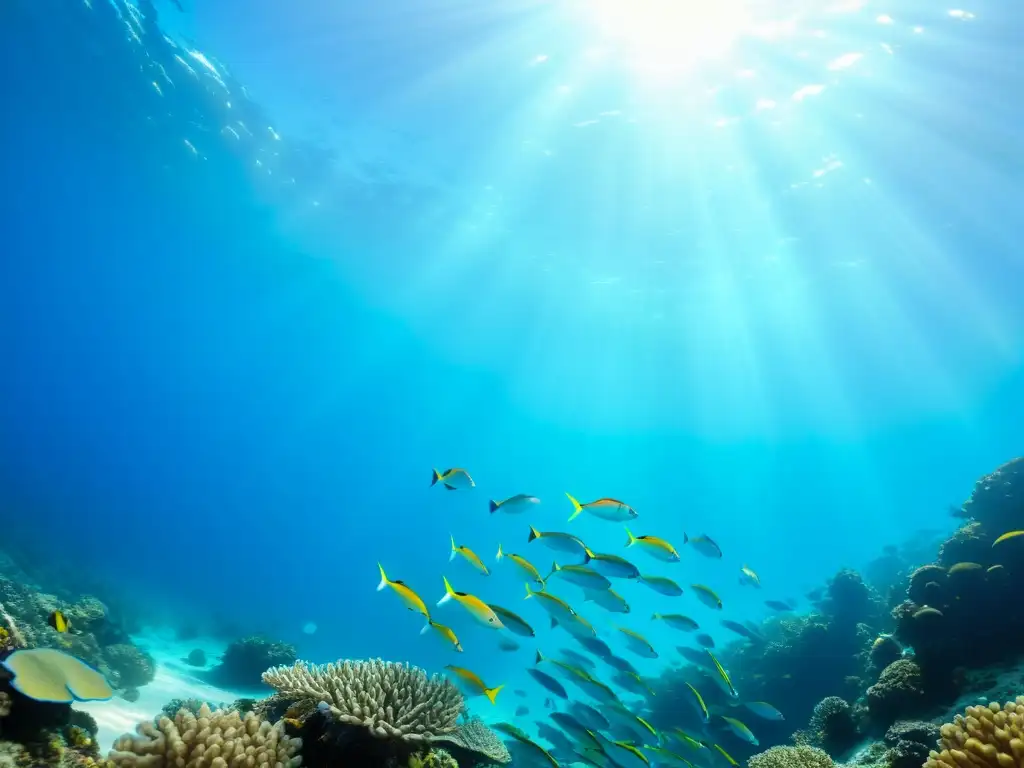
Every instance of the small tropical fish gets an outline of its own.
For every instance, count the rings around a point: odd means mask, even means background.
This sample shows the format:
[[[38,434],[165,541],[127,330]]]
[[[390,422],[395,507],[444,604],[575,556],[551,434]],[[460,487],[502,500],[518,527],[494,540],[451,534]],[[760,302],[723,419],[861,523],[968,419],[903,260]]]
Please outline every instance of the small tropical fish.
[[[1024,530],[1012,530],[1001,535],[993,542],[992,546],[994,547],[999,544],[1006,541],[1017,537],[1024,536]]]
[[[500,619],[506,628],[507,628],[513,633],[525,637],[535,637],[535,632],[528,623],[515,613],[503,607],[493,604],[486,604]]]
[[[58,609],[50,613],[48,617],[47,622],[57,633],[67,633],[70,628],[70,624],[62,611]]]
[[[637,517],[636,511],[631,507],[623,502],[609,498],[603,498],[587,503],[581,503],[570,494],[566,493],[566,495],[574,507],[574,511],[569,519],[570,522],[584,511],[601,519],[613,522],[624,522]]]
[[[653,746],[645,746],[644,750],[653,754],[657,760],[658,765],[674,765],[683,768],[690,768],[693,764],[685,758],[663,747]]]
[[[706,705],[703,698],[694,686],[687,681],[685,684],[691,693],[693,698],[693,702],[703,723],[707,724],[710,720],[710,716]]]
[[[495,629],[501,629],[505,627],[493,609],[477,597],[467,593],[455,591],[447,579],[443,577],[446,592],[438,602],[437,606],[443,605],[453,599],[459,603],[478,621],[485,626]]]
[[[535,655],[535,664],[540,664],[546,662],[558,667],[561,674],[568,679],[572,680],[589,677],[589,673],[580,667],[558,659],[550,659],[546,657],[538,650]]]
[[[774,706],[766,702],[760,701],[754,702],[747,702],[743,705],[757,716],[770,721],[784,721],[785,719],[782,713]]]
[[[618,629],[624,637],[628,648],[634,653],[645,658],[657,658],[658,654],[650,643],[643,636],[636,632],[627,628],[619,627]]]
[[[630,607],[623,597],[613,589],[609,588],[604,590],[584,590],[584,602],[593,602],[604,609],[614,613],[630,613]]]
[[[949,568],[948,575],[952,576],[966,573],[982,571],[983,566],[977,563],[971,562],[961,562],[955,564]]]
[[[658,537],[652,536],[634,536],[630,530],[626,527],[627,539],[626,546],[640,545],[642,549],[656,559],[666,562],[678,562],[680,558],[674,547],[667,541]]]
[[[513,725],[506,723],[492,723],[490,727],[509,736],[528,747],[546,760],[554,768],[560,768],[558,761],[542,746],[529,738],[525,732]]]
[[[744,565],[740,568],[741,572],[739,579],[739,583],[742,585],[750,585],[756,588],[760,588],[760,581],[758,575],[746,565]]]
[[[674,581],[666,577],[641,574],[638,580],[656,592],[668,596],[678,596],[683,594],[683,589]]]
[[[556,723],[572,738],[577,742],[589,748],[599,749],[600,745],[593,733],[569,713],[559,712],[553,712],[550,716],[552,720]]]
[[[703,535],[696,536],[691,539],[684,532],[684,544],[689,543],[697,552],[706,557],[716,559],[722,559],[722,552],[719,546],[710,537]]]
[[[608,645],[603,641],[596,637],[575,637],[585,649],[599,658],[606,660],[614,655]]]
[[[301,729],[303,725],[303,721],[297,718],[286,717],[282,719],[286,724],[296,729]]]
[[[490,572],[479,556],[466,546],[457,545],[453,535],[450,535],[451,541],[451,546],[449,562],[454,561],[457,555],[462,555],[470,564],[484,575],[489,575]]]
[[[612,654],[602,660],[613,668],[621,672],[636,675],[638,675],[637,669],[627,660]]]
[[[575,745],[560,729],[555,728],[548,723],[543,721],[536,721],[539,736],[554,745],[555,749],[570,752],[574,751]]]
[[[505,686],[501,685],[492,688],[488,688],[479,676],[470,670],[452,665],[446,665],[445,669],[449,671],[454,675],[456,684],[469,696],[484,695],[489,699],[493,706],[496,702],[496,698],[498,694]]]
[[[676,740],[693,751],[698,752],[707,748],[702,742],[695,738],[679,727],[671,727],[667,733],[668,736]]]
[[[461,468],[450,468],[440,472],[434,469],[432,475],[431,486],[441,482],[447,490],[463,490],[475,487],[475,483],[467,471]]]
[[[500,543],[499,543],[496,557],[496,561],[501,561],[504,557],[508,557],[530,580],[538,584],[542,587],[544,586],[544,580],[536,567],[531,564],[528,560],[519,555],[511,553],[505,554]]]
[[[640,576],[639,569],[629,561],[617,555],[589,552],[590,560],[587,564],[596,571],[609,578],[635,579]]]
[[[1005,570],[1003,565],[997,564],[990,567],[986,569],[986,573],[991,574],[1000,574]]]
[[[519,650],[522,646],[513,638],[502,635],[498,641],[498,649],[505,652],[514,652]]]
[[[601,712],[589,705],[579,701],[573,701],[569,707],[576,719],[587,728],[596,731],[605,730],[610,726],[609,722]]]
[[[755,746],[759,746],[759,741],[750,729],[738,719],[731,717],[722,715],[721,717],[726,723],[732,732],[739,738]]]
[[[713,677],[716,683],[730,697],[736,699],[739,695],[734,686],[729,675],[717,658],[709,648],[706,652],[713,663],[715,673]]]
[[[623,733],[627,734],[629,739],[641,744],[652,740],[656,742],[656,732],[646,721],[630,712],[622,703],[615,701],[602,708],[602,711],[610,722],[612,732],[617,736]]]
[[[403,582],[399,580],[391,581],[387,576],[381,564],[378,563],[381,576],[381,580],[377,587],[377,591],[382,591],[388,586],[395,592],[408,609],[419,613],[425,617],[428,622],[430,621],[430,616],[426,605],[419,595],[410,588]]]
[[[541,606],[555,622],[560,621],[564,623],[570,622],[576,615],[574,610],[563,600],[551,594],[544,590],[534,590],[526,583],[526,590],[527,594],[524,599],[536,598]]]
[[[560,653],[565,659],[579,667],[592,671],[596,671],[596,663],[592,660],[584,655],[570,649],[561,649]]]
[[[568,699],[568,694],[565,689],[555,678],[540,670],[534,668],[530,668],[526,670],[542,687],[551,692],[564,699]]]
[[[569,534],[558,532],[540,532],[531,526],[528,542],[538,541],[554,551],[575,555],[580,557],[582,561],[580,564],[586,564],[590,559],[590,554],[585,544],[578,538]]]
[[[654,613],[651,620],[660,620],[669,626],[675,629],[686,632],[692,632],[699,629],[699,624],[691,618],[681,614],[668,614]]]
[[[713,744],[712,746],[714,750],[718,752],[721,756],[725,758],[729,765],[735,767],[739,766],[739,763],[730,755],[718,744]]]
[[[615,765],[620,766],[620,768],[649,768],[650,763],[647,757],[635,746],[625,741],[616,741],[605,747],[605,752]]]
[[[432,629],[447,643],[453,647],[456,652],[463,652],[463,649],[457,637],[452,629],[429,619],[427,624],[421,629],[420,634],[425,634]]]
[[[692,584],[691,587],[696,597],[706,606],[715,610],[722,610],[722,602],[718,595],[710,588],[701,584]]]
[[[623,671],[616,674],[612,679],[615,684],[628,691],[641,695],[653,695],[653,692],[644,680],[643,680],[638,673]]]
[[[677,646],[677,651],[688,661],[699,666],[709,667],[713,667],[705,652],[685,646]]]
[[[766,600],[765,605],[770,609],[781,612],[789,612],[794,610],[794,606],[789,603],[777,600]]]
[[[721,625],[741,636],[756,642],[764,640],[759,631],[755,632],[749,627],[733,620],[723,619]]]
[[[565,580],[588,591],[606,590],[611,588],[611,583],[607,578],[586,565],[570,565],[562,566],[555,562],[544,582],[556,575]]]
[[[519,717],[524,716],[529,714],[529,709],[524,705],[519,705],[515,710],[515,716]]]
[[[715,644],[714,640],[709,634],[705,633],[700,633],[695,636],[696,641],[704,648],[714,648]]]
[[[561,622],[552,617],[551,627],[560,626],[572,635],[576,637],[596,637],[596,631],[592,624],[580,615],[574,613],[570,621],[565,622]]]
[[[593,698],[603,703],[618,702],[618,698],[612,689],[598,680],[587,675],[586,677],[577,677],[572,681],[582,690]]]
[[[533,508],[540,503],[540,499],[536,497],[524,494],[517,494],[502,501],[497,501],[493,500],[489,501],[489,509],[491,514],[499,511],[503,513],[512,514],[520,514]]]

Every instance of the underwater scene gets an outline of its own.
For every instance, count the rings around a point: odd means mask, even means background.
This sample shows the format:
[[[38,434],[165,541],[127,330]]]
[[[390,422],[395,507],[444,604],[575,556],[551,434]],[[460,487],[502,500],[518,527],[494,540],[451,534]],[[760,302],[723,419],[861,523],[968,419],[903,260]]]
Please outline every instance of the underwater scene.
[[[1024,193],[1023,16],[1008,2],[927,3],[920,0],[302,0],[0,0],[0,265],[0,768],[473,768],[479,766],[593,766],[597,768],[1024,768]]]

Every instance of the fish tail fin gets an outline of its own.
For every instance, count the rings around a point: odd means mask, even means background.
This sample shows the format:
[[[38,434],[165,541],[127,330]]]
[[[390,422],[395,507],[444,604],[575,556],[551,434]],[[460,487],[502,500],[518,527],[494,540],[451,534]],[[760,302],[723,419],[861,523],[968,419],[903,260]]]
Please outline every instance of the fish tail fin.
[[[540,536],[540,532],[539,532],[532,526],[530,526],[530,533],[528,539],[528,543],[536,539]]]
[[[536,652],[535,659],[535,664],[540,664],[544,659],[543,655],[542,655],[541,651],[537,650]]]
[[[559,625],[557,620],[553,615],[551,618],[550,627],[554,628]]]
[[[381,580],[377,587],[377,592],[385,589],[388,583],[388,579],[382,565],[379,562],[378,565],[381,576]]]
[[[446,592],[442,597],[437,603],[437,607],[443,605],[450,601],[453,595],[454,595],[454,591],[446,577],[447,576],[443,576],[444,583]]]
[[[451,548],[450,552],[449,561],[450,562],[454,560],[457,554],[458,550],[453,535],[450,534],[451,540]]]
[[[627,541],[626,546],[632,546],[638,540],[627,526],[625,529],[628,538]]]
[[[433,487],[441,478],[441,474],[435,469],[432,470],[432,474],[431,487]]]
[[[490,701],[492,705],[496,704],[496,699],[499,693],[505,686],[503,684],[486,690],[485,688],[484,692],[487,697]]]
[[[528,581],[525,585],[526,595],[523,599],[528,599],[532,597],[533,596],[533,592],[530,587]]]
[[[495,561],[499,561],[503,559],[504,555],[501,543],[499,542],[496,556]]]
[[[651,618],[652,620],[656,620],[661,618],[661,614],[656,612],[652,614]]]
[[[489,500],[489,512],[492,514],[498,510],[499,506],[498,502],[493,500]]]
[[[689,538],[687,534],[684,531],[683,543],[686,544],[689,542]]]
[[[566,491],[566,495],[572,504],[574,509],[572,514],[569,519],[570,522],[580,514],[583,510],[582,506],[578,500]]]
[[[421,629],[419,633],[421,635],[425,635],[429,630],[433,622],[429,618]]]

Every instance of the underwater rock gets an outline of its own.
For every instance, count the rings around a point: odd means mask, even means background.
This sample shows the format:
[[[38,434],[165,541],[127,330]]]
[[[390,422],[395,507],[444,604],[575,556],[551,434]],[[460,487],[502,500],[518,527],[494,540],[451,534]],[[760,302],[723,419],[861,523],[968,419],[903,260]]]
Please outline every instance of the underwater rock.
[[[879,730],[887,728],[899,719],[912,717],[919,713],[925,703],[924,690],[924,682],[921,670],[915,661],[908,659],[900,659],[886,667],[879,676],[878,681],[867,690],[866,697],[869,716],[873,725]]]
[[[988,535],[984,532],[981,522],[971,521],[960,527],[943,542],[938,551],[937,562],[943,567],[948,568],[958,563],[978,561],[984,562],[992,557],[991,545],[996,535]]]
[[[192,666],[202,667],[206,665],[207,659],[204,649],[196,648],[189,652],[189,653],[185,660],[186,663]]]
[[[293,664],[297,658],[295,647],[287,643],[275,642],[260,636],[250,636],[231,643],[225,651],[219,664],[204,675],[213,683],[227,687],[255,688],[259,686],[264,672],[273,667]]]
[[[137,688],[145,685],[153,680],[155,676],[155,661],[149,653],[132,644],[120,643],[103,648],[104,660],[109,671],[110,683],[117,688]]]

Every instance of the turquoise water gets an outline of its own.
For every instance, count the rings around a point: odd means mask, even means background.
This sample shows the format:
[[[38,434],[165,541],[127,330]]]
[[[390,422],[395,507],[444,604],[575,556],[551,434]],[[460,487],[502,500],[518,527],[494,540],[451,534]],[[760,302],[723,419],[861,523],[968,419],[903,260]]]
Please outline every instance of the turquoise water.
[[[966,498],[975,479],[1019,451],[1022,331],[1016,213],[1020,205],[1017,75],[1008,65],[1020,22],[995,2],[948,10],[920,3],[754,4],[684,13],[665,3],[458,2],[282,5],[232,2],[131,12],[124,4],[15,0],[0,15],[4,158],[0,459],[5,543],[135,609],[156,627],[195,621],[211,631],[264,632],[291,642],[311,661],[380,656],[439,670],[456,662],[495,684],[538,690],[525,674],[536,648],[576,647],[523,597],[522,579],[493,558],[499,542],[547,571],[553,559],[526,542],[529,526],[578,534],[592,550],[627,554],[623,524],[577,518],[565,496],[622,498],[640,513],[631,530],[672,540],[682,562],[642,568],[717,589],[729,618],[760,620],[766,599],[798,599],[841,567],[863,568],[886,547],[951,531],[947,507]],[[443,581],[521,613],[539,637],[508,654],[454,604],[436,610],[464,644],[461,656],[417,633],[423,621],[376,587],[378,561],[435,605]],[[621,589],[633,610],[621,619],[563,592],[603,637],[620,624],[644,633],[661,655],[635,664],[647,676],[674,662],[677,637],[647,620],[669,601],[631,583]],[[540,507],[524,518],[488,514],[488,499],[535,493]],[[466,467],[478,487],[451,493],[429,485],[431,468]],[[489,578],[448,557],[452,535],[494,569]],[[683,535],[709,534],[724,550],[718,562],[683,546]],[[676,604],[715,625],[688,589]],[[760,593],[738,585],[742,564],[760,574]],[[517,701],[504,693],[493,713],[508,720]]]

